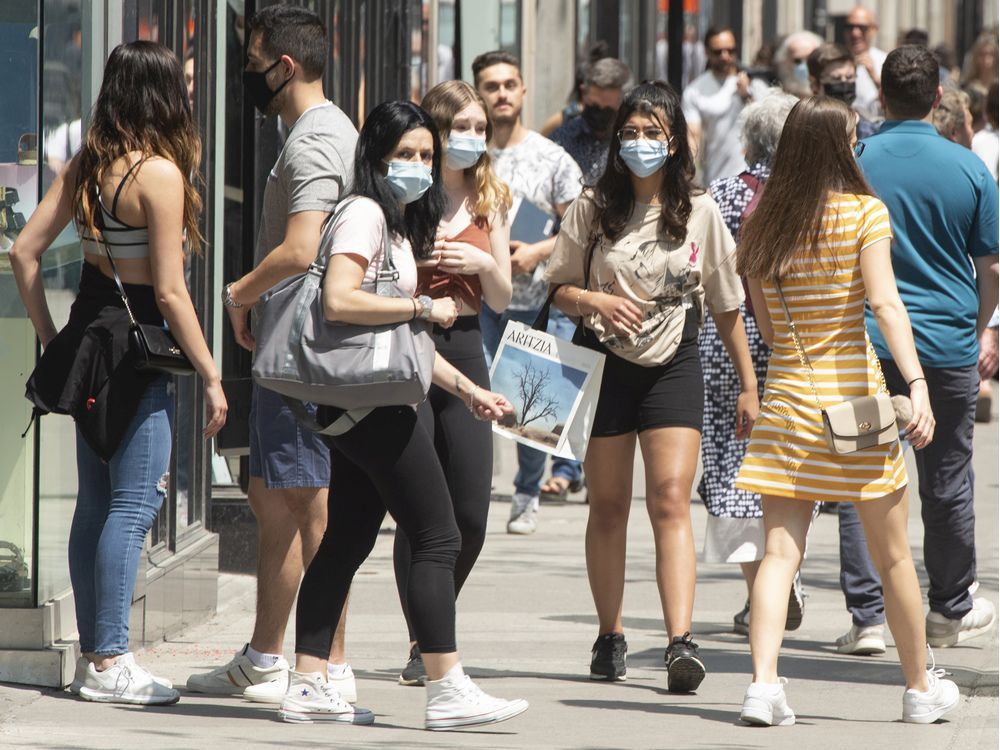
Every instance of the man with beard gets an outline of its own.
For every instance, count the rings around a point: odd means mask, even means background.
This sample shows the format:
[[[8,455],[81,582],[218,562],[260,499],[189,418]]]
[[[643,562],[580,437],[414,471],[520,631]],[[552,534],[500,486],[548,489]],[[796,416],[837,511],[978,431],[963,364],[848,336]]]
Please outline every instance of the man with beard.
[[[521,114],[526,93],[518,58],[506,51],[485,52],[474,59],[472,65],[475,86],[486,102],[493,122],[493,136],[488,148],[495,172],[509,186],[520,207],[529,203],[554,218],[560,218],[582,190],[582,172],[571,156],[559,145],[522,125]],[[532,243],[511,241],[512,299],[506,310],[500,315],[484,304],[480,317],[487,358],[491,361],[498,347],[501,334],[510,319],[531,325],[546,298],[548,286],[541,275],[554,248],[555,235]],[[546,454],[518,443],[517,449],[519,468],[514,481],[515,487],[507,529],[509,534],[534,534]],[[550,494],[564,497],[569,489],[580,489],[582,469],[578,462],[554,458],[552,479],[547,483]],[[566,339],[572,338],[576,326],[553,306],[550,315],[548,332]],[[516,214],[512,229],[518,228]]]
[[[586,184],[593,184],[604,173],[613,126],[623,95],[624,90],[632,75],[627,65],[614,58],[603,58],[592,64],[588,69],[581,87],[581,115],[566,122],[552,133],[551,139],[565,149],[580,167]]]
[[[317,256],[322,226],[344,193],[353,168],[357,132],[348,117],[325,96],[321,79],[329,54],[329,37],[322,21],[310,10],[276,4],[259,11],[248,22],[249,46],[243,78],[244,93],[263,115],[278,116],[289,132],[264,190],[253,271],[224,287],[223,301],[238,344],[251,351],[256,343],[248,325],[248,312],[264,292],[284,279],[307,270]],[[190,691],[215,694],[241,694],[249,700],[280,704],[286,690],[289,665],[282,655],[284,632],[302,573],[317,549],[326,528],[330,466],[328,449],[318,436],[303,428],[277,394],[254,385],[250,418],[250,478],[248,500],[258,522],[259,543],[256,623],[251,640],[230,662],[204,674],[192,675],[186,684]],[[343,656],[343,630],[335,639],[328,669],[330,682],[346,700],[355,701],[355,679]]]
[[[856,69],[853,56],[842,44],[824,43],[815,49],[807,59],[810,86],[813,94],[821,94],[844,101],[848,106],[852,106],[856,97]],[[856,131],[857,139],[861,140],[877,132],[878,126],[860,114]]]
[[[745,72],[739,71],[736,39],[732,30],[725,28],[710,28],[704,37],[709,68],[684,89],[682,97],[682,109],[687,123],[690,143],[695,153],[700,172],[701,183],[707,185],[719,178],[735,175],[746,169],[737,120],[746,103],[766,95],[768,87],[758,79],[751,80]]]

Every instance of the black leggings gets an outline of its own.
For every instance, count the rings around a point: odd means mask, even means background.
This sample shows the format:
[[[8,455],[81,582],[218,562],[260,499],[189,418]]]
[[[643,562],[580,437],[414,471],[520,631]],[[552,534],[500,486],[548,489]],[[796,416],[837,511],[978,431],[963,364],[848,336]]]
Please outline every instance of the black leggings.
[[[448,485],[456,523],[461,535],[461,550],[455,565],[454,584],[457,596],[475,564],[484,543],[491,491],[492,473],[492,431],[490,423],[476,420],[462,401],[439,387],[432,386],[427,399],[418,407],[418,420],[433,438],[434,446]],[[450,363],[481,388],[489,388],[489,374],[484,354],[478,315],[458,317],[452,328],[445,330],[435,325],[433,335],[437,351]],[[399,596],[411,640],[417,640],[410,616],[409,598],[412,558],[411,547],[405,530],[400,526],[395,534],[394,565]]]
[[[304,576],[298,596],[296,618],[296,652],[326,659],[355,572],[370,553],[387,510],[410,540],[412,549],[407,593],[414,632],[421,651],[429,653],[456,652],[454,568],[461,542],[448,492],[447,484],[428,432],[419,424],[413,407],[406,406],[378,407],[347,433],[328,440],[331,448],[331,478],[328,505],[328,525],[321,543]]]

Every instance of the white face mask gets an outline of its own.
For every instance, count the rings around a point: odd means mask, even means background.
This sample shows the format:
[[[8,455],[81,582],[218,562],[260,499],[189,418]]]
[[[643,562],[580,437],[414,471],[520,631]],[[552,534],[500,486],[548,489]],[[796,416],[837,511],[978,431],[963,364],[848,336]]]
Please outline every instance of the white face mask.
[[[486,140],[484,136],[451,133],[449,137],[445,153],[445,162],[450,169],[461,170],[468,168],[476,164],[481,156],[486,150]]]

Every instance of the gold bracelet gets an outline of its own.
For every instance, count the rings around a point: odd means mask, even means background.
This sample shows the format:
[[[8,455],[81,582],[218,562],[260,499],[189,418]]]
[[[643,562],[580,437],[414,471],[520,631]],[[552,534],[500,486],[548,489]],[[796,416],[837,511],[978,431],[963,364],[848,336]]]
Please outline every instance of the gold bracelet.
[[[585,290],[583,289],[579,289],[575,301],[575,305],[578,315],[578,317],[583,318],[584,316],[580,308],[580,301],[583,294]]]

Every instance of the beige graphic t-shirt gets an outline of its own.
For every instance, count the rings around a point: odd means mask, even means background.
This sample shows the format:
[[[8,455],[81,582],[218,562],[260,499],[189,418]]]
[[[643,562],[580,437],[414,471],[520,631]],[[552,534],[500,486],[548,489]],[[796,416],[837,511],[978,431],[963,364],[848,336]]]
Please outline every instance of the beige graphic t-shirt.
[[[570,207],[565,215],[545,277],[549,283],[574,285],[622,297],[632,301],[642,312],[644,320],[641,332],[623,337],[606,328],[603,319],[597,314],[588,315],[583,322],[612,353],[644,367],[665,364],[673,357],[680,342],[687,310],[694,306],[702,322],[706,305],[711,312],[724,312],[737,309],[744,297],[741,281],[735,270],[734,242],[713,199],[706,193],[692,196],[692,209],[683,243],[665,237],[657,230],[661,209],[658,205],[637,204],[622,234],[613,243],[604,236],[594,221],[595,209],[591,191],[585,191]],[[586,255],[595,232],[599,235],[594,251],[588,283],[583,284]]]

